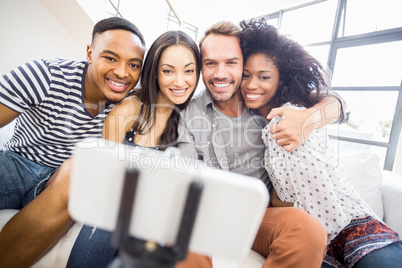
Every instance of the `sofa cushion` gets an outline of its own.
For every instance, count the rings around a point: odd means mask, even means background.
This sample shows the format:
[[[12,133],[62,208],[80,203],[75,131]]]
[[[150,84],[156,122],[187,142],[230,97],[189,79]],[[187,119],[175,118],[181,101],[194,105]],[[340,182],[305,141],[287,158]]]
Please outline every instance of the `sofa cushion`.
[[[383,196],[384,210],[384,219],[385,223],[395,231],[402,237],[402,209],[399,207],[402,203],[402,174],[397,174],[397,173],[384,170],[383,173],[383,182],[380,187]]]
[[[346,154],[340,154],[340,162],[349,176],[353,184],[358,192],[367,203],[381,220],[384,216],[384,211],[381,192],[379,188],[382,182],[382,173],[379,167],[379,160],[378,156],[370,153],[350,153]]]
[[[59,268],[66,267],[69,255],[76,239],[82,227],[82,224],[75,223],[58,242],[49,252],[34,264],[31,268]],[[5,224],[18,212],[18,210],[8,209],[0,210],[0,231]]]
[[[250,250],[249,254],[246,259],[240,260],[234,260],[226,258],[215,256],[212,257],[213,267],[216,268],[257,268],[262,267],[262,266],[266,259],[262,256],[256,252],[252,250]]]

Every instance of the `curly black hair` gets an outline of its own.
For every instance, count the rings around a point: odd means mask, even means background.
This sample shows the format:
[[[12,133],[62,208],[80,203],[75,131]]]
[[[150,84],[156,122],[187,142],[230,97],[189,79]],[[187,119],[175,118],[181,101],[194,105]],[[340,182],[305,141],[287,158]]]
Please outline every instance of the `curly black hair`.
[[[97,22],[94,27],[92,33],[92,42],[93,44],[97,36],[107,31],[112,30],[124,30],[132,32],[135,35],[140,39],[142,45],[145,47],[145,40],[142,34],[138,28],[130,21],[126,19],[118,17],[111,17],[104,19]]]
[[[323,96],[327,95],[328,90],[330,86],[330,71],[306,51],[303,46],[285,35],[281,35],[275,27],[267,24],[266,20],[263,18],[258,20],[252,19],[247,22],[243,20],[240,24],[241,30],[240,41],[244,63],[252,55],[256,53],[263,53],[273,61],[278,70],[281,83],[274,97],[270,102],[270,107],[273,108],[281,106],[290,101],[292,104],[309,108],[319,102]]]

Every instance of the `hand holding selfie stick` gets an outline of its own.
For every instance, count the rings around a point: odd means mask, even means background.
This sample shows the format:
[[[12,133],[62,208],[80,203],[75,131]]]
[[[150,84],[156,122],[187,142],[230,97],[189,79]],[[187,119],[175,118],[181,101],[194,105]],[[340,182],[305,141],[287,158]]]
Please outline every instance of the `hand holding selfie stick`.
[[[139,170],[134,168],[129,168],[126,172],[123,187],[117,225],[112,237],[112,243],[120,249],[120,256],[110,264],[110,268],[130,268],[134,267],[145,268],[173,268],[177,262],[185,259],[199,204],[203,188],[203,184],[194,180],[189,186],[189,189],[175,245],[162,246],[152,241],[148,241],[130,236],[129,231],[135,195],[137,188],[139,174]]]

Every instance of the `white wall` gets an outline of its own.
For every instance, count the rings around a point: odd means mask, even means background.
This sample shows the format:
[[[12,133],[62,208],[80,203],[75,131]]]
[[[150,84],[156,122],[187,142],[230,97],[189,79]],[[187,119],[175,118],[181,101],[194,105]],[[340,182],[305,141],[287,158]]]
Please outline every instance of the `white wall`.
[[[1,38],[0,45],[0,57],[1,61],[0,68],[0,74],[4,74],[13,68],[21,64],[34,59],[62,57],[62,58],[85,59],[86,46],[81,44],[66,28],[40,0],[0,0],[0,34]],[[88,42],[90,42],[90,36],[88,36]],[[71,14],[72,18],[75,14]]]

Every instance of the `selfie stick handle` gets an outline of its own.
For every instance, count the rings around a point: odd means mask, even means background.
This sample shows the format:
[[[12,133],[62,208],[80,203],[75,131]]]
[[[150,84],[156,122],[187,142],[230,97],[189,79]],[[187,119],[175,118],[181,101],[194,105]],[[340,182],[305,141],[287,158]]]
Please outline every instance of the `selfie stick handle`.
[[[199,182],[194,181],[190,184],[185,205],[183,212],[178,234],[174,245],[170,246],[161,246],[155,242],[136,238],[130,236],[129,231],[134,201],[138,183],[139,173],[139,169],[131,168],[126,171],[123,187],[117,225],[112,237],[112,243],[120,249],[120,257],[113,261],[109,267],[112,268],[130,268],[134,267],[143,268],[173,268],[178,261],[185,259],[200,201],[203,188],[203,184]]]

